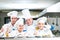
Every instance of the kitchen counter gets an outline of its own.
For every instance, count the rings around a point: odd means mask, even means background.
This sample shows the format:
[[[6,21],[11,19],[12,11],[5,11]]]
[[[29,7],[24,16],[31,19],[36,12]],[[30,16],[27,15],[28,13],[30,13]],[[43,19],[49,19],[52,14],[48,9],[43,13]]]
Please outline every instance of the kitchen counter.
[[[49,40],[47,39],[52,40],[59,40],[60,37],[50,38],[18,38],[20,37],[16,38],[11,37],[7,38],[2,38],[1,36],[0,40]]]

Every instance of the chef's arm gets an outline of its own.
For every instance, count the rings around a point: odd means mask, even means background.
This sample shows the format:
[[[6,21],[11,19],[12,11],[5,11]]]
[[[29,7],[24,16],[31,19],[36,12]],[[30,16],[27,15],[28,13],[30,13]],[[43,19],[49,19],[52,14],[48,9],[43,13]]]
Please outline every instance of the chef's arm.
[[[50,36],[51,37],[55,37],[55,35],[53,35],[53,34],[50,29],[49,32],[48,32]]]

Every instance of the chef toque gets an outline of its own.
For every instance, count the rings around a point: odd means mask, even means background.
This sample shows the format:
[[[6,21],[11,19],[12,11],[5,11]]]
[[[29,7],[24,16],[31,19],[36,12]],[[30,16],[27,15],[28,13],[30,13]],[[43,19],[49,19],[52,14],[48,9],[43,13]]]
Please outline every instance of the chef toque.
[[[11,18],[14,17],[18,17],[17,14],[18,16],[18,12],[16,11],[12,11],[6,14],[8,15],[6,16],[10,16]]]
[[[31,15],[29,9],[25,9],[23,10],[22,11],[22,12],[24,16],[25,19],[30,19],[31,17]]]

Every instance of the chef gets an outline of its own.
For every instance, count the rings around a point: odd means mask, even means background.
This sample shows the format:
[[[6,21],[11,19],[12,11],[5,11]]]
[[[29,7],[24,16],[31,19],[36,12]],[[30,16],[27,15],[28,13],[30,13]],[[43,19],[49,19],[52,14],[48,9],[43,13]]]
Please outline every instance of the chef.
[[[25,18],[25,27],[27,31],[27,36],[33,36],[35,26],[33,20],[33,19],[30,13],[29,9],[23,9],[22,12]]]
[[[51,29],[46,28],[49,26],[45,27],[45,23],[47,20],[47,18],[46,17],[42,17],[38,19],[37,20],[37,25],[35,29],[34,35],[36,36],[45,37],[53,37],[53,35],[51,31],[49,30]]]
[[[9,15],[11,22],[8,23],[3,25],[1,29],[1,31],[4,35],[2,36],[7,37],[8,36],[8,32],[9,34],[12,30],[16,30],[16,26],[15,28],[14,25],[18,19],[17,14],[18,16],[18,12],[16,11],[12,11],[8,13],[7,14],[8,17]]]
[[[14,26],[18,27],[17,28],[17,30],[13,31],[9,34],[11,38],[12,37],[24,37],[26,33],[24,30],[24,20],[23,19],[19,19],[15,24]]]

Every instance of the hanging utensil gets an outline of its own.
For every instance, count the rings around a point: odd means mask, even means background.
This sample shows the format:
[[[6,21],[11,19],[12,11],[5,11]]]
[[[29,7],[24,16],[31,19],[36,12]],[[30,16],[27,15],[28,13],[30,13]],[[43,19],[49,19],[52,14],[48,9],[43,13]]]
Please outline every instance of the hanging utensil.
[[[56,26],[58,26],[58,17],[56,15]]]

